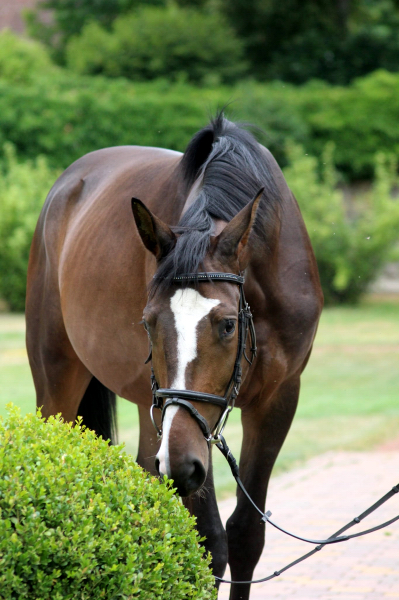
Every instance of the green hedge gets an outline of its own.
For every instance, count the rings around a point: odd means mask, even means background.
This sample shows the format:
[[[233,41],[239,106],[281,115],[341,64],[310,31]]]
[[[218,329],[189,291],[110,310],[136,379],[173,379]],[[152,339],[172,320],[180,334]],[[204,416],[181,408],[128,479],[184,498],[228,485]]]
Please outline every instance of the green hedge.
[[[394,184],[389,168],[380,166],[399,154],[399,130],[395,125],[399,120],[399,75],[378,71],[344,88],[313,82],[299,88],[279,82],[263,85],[248,81],[232,87],[211,87],[199,89],[184,83],[173,84],[162,79],[149,83],[132,83],[122,78],[116,79],[75,75],[51,64],[43,48],[37,44],[17,39],[7,31],[0,34],[0,295],[7,300],[12,310],[23,310],[27,259],[30,241],[40,208],[59,171],[87,152],[107,146],[130,144],[154,146],[183,150],[192,136],[227,101],[235,99],[226,109],[229,118],[256,123],[265,133],[260,139],[272,152],[283,167],[291,166],[287,173],[291,185],[301,199],[310,230],[317,210],[329,215],[331,198],[336,198],[336,175],[328,182],[319,179],[321,158],[328,144],[334,144],[331,168],[338,168],[341,176],[351,179],[376,177],[376,193],[361,200],[361,207],[348,220],[341,195],[337,211],[343,215],[341,245],[337,245],[336,230],[313,240],[328,301],[355,301],[378,271],[391,246],[394,203],[390,199],[389,191]],[[303,154],[315,157],[304,162],[300,154],[290,151],[292,144],[303,147]],[[374,233],[367,244],[359,233],[365,225]],[[379,204],[378,195],[382,185],[384,200]]]
[[[124,81],[115,81],[112,86],[104,79],[54,77],[51,84],[47,79],[37,80],[35,86],[12,86],[0,81],[0,145],[9,140],[16,146],[19,157],[30,160],[40,154],[47,156],[51,165],[65,168],[76,159],[90,151],[104,147],[128,144],[151,145],[182,149],[191,136],[204,122],[204,112],[198,104],[189,104],[185,99],[184,88],[171,94],[168,86],[161,83],[146,89],[129,85]]]
[[[35,415],[21,416],[18,408],[10,407],[8,418],[0,420],[0,596],[4,600],[19,598],[63,600],[124,599],[191,599],[204,600],[216,597],[213,577],[209,568],[210,557],[204,558],[198,535],[194,528],[195,522],[168,485],[146,474],[120,446],[112,447],[92,432],[63,423],[60,418],[51,418],[47,422]]]
[[[377,152],[399,156],[399,129],[396,125],[399,120],[399,75],[380,70],[356,80],[349,87],[335,87],[313,83],[302,88],[303,99],[299,99],[301,111],[309,127],[309,140],[307,147],[310,153],[320,156],[326,143],[332,141],[335,146],[335,165],[350,179],[371,178],[375,172],[374,159]]]
[[[127,144],[151,145],[183,150],[191,137],[217,109],[231,102],[226,110],[230,118],[254,123],[266,133],[261,139],[270,149],[282,166],[288,164],[286,149],[287,140],[302,144],[309,154],[320,156],[326,144],[332,141],[335,145],[334,164],[349,180],[372,177],[374,173],[374,159],[376,152],[399,154],[399,129],[395,125],[399,120],[399,75],[381,71],[357,80],[348,87],[336,87],[314,81],[300,87],[278,82],[263,85],[249,81],[242,82],[233,87],[214,86],[200,89],[183,83],[172,84],[166,80],[135,84],[124,79],[110,79],[100,76],[80,76],[52,65],[46,68],[43,47],[33,43],[28,53],[26,43],[13,41],[11,53],[7,51],[10,34],[1,33],[0,38],[0,149],[7,140],[14,144],[21,159],[34,158],[40,154],[46,155],[52,166],[65,168],[77,158],[90,151],[107,146]],[[12,69],[7,67],[8,62],[17,66]]]

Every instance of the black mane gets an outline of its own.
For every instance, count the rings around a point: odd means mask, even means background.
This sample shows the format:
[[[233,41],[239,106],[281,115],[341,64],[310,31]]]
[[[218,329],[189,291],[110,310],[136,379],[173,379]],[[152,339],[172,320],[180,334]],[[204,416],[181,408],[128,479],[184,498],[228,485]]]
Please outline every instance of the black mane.
[[[202,183],[197,197],[173,229],[179,236],[173,249],[160,263],[153,285],[163,287],[169,285],[173,277],[186,273],[197,273],[209,249],[210,239],[213,232],[213,219],[229,221],[247,204],[252,200],[261,187],[265,187],[259,210],[267,219],[272,217],[272,213],[279,198],[276,185],[271,174],[268,158],[251,133],[236,124],[229,121],[221,113],[192,138],[182,158],[180,166],[188,192],[197,178],[202,177]],[[265,229],[255,225],[255,233],[265,236]]]

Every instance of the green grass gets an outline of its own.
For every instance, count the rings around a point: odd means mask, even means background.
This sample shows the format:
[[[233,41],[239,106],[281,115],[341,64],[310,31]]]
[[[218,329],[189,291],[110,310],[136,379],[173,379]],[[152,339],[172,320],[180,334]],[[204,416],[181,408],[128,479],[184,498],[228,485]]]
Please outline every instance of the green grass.
[[[399,299],[389,301],[369,298],[358,307],[329,308],[324,310],[311,359],[302,379],[302,386],[299,406],[295,420],[276,464],[275,474],[292,468],[312,456],[331,450],[368,450],[391,438],[399,437]],[[18,315],[0,315],[0,414],[4,414],[6,402],[12,401],[20,407],[24,413],[34,410],[34,391],[24,347],[24,319]],[[120,439],[126,443],[126,450],[134,455],[137,449],[138,423],[136,407],[125,400],[119,400]],[[219,498],[234,493],[235,487],[224,457],[214,448],[215,479]],[[241,439],[240,412],[234,410],[225,432],[227,441],[233,452],[238,458]]]

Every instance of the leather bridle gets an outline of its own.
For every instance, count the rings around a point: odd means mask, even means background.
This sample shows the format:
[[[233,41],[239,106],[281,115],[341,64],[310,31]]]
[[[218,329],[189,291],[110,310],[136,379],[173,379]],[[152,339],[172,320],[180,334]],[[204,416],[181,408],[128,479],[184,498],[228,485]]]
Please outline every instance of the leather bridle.
[[[162,411],[161,420],[162,424],[167,406],[175,405],[184,408],[192,416],[199,426],[208,444],[220,442],[219,437],[225,427],[229,414],[233,408],[240,389],[242,378],[242,368],[241,364],[243,357],[251,366],[257,352],[255,331],[252,314],[244,293],[244,276],[221,272],[201,272],[176,276],[172,281],[177,284],[222,281],[233,283],[239,286],[238,329],[238,341],[236,358],[232,375],[226,389],[224,396],[220,396],[197,391],[166,388],[159,388],[152,365],[151,366],[151,384],[153,399],[151,410],[151,418],[159,438],[162,438],[162,430],[157,424],[154,417],[154,408]],[[206,420],[193,405],[191,401],[206,403],[218,406],[222,409],[221,415],[213,429],[211,430]],[[251,338],[250,359],[246,353],[246,344],[249,332]],[[152,348],[150,339],[150,352],[146,363],[152,360]]]

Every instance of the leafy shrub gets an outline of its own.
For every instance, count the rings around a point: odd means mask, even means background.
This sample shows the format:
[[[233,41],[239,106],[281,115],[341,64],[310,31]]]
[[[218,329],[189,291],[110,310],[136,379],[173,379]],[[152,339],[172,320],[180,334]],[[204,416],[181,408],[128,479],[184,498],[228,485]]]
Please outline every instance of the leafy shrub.
[[[63,64],[64,58],[65,45],[72,36],[78,34],[87,23],[94,20],[104,26],[109,28],[115,18],[128,12],[140,4],[153,4],[163,6],[169,0],[94,0],[47,0],[38,0],[32,9],[25,11],[25,18],[27,22],[29,34],[49,46],[52,56]],[[47,18],[50,13],[52,18]]]
[[[345,201],[344,192],[337,187],[337,176],[333,163],[334,144],[328,144],[323,152],[321,177],[317,159],[306,154],[301,147],[291,145],[289,152],[291,163],[285,170],[285,176],[298,201],[310,236],[317,260],[326,303],[355,303],[376,276],[398,239],[399,223],[399,200],[392,197],[392,190],[397,183],[397,164],[395,160],[380,153],[376,158],[376,178],[371,191],[352,202]]]
[[[32,159],[39,154],[46,155],[51,165],[65,168],[75,160],[90,151],[109,146],[131,144],[159,146],[179,150],[184,149],[194,131],[203,126],[205,109],[201,99],[195,99],[192,88],[188,86],[178,86],[172,89],[166,81],[152,84],[131,85],[122,80],[110,82],[102,78],[74,77],[68,75],[58,78],[37,80],[35,86],[11,86],[0,81],[0,152],[5,141],[10,141],[14,144],[21,159]],[[208,94],[220,97],[220,92]]]
[[[231,81],[243,73],[242,52],[242,44],[231,28],[223,23],[216,13],[206,13],[188,8],[180,8],[176,5],[170,5],[166,8],[146,6],[141,7],[131,14],[119,17],[114,21],[111,33],[94,21],[85,26],[80,35],[72,38],[67,45],[66,54],[68,67],[81,74],[93,74],[102,73],[111,77],[123,76],[135,80],[145,80],[164,77],[174,80],[183,79],[202,84],[208,78]]]
[[[298,99],[301,113],[308,123],[309,131],[309,142],[307,146],[309,152],[320,156],[326,143],[332,140],[336,145],[335,160],[336,166],[352,179],[369,178],[373,177],[375,153],[379,151],[390,154],[399,155],[399,129],[392,125],[399,120],[399,75],[381,70],[355,81],[348,88],[316,84],[309,84],[300,89]]]
[[[246,55],[251,65],[251,70],[258,78],[270,80],[277,79],[299,84],[318,77],[334,84],[346,84],[353,79],[381,68],[397,72],[399,63],[399,5],[397,0],[341,0],[333,2],[329,0],[244,0],[218,0],[217,5],[229,21],[245,44]]]
[[[18,37],[10,31],[6,29],[0,32],[0,79],[8,82],[11,84],[32,84],[37,76],[45,72],[49,73],[57,69],[52,63],[48,54],[42,45],[36,42]]]
[[[194,527],[195,523],[168,485],[150,477],[119,447],[111,447],[91,431],[62,422],[60,418],[51,418],[46,422],[37,416],[21,417],[19,409],[9,408],[9,417],[0,421],[0,595],[3,600],[18,598],[63,600],[72,599],[146,599],[163,598],[204,600],[216,597],[213,577],[208,567],[209,557],[205,559]]]
[[[23,311],[25,307],[26,277],[30,246],[38,217],[45,198],[58,173],[49,167],[45,157],[39,157],[33,162],[21,163],[17,160],[14,147],[10,144],[5,144],[5,159],[0,168],[0,297],[7,301],[11,310],[18,311]]]

